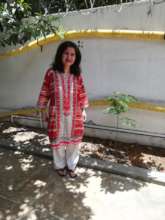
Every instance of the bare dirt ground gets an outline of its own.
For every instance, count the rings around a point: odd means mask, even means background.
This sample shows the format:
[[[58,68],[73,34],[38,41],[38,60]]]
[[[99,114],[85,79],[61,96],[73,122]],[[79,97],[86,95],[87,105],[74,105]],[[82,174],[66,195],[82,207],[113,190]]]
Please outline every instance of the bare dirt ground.
[[[111,140],[105,140],[98,138],[84,137],[84,147],[82,148],[82,152],[87,154],[87,152],[93,157],[101,159],[108,159],[114,162],[135,166],[152,170],[156,170],[160,171],[165,172],[165,149],[156,147],[147,146],[136,144],[131,144],[119,142],[115,142]],[[89,151],[88,149],[89,146]]]
[[[165,149],[157,147],[145,146],[134,143],[131,144],[119,142],[115,142],[111,140],[107,140],[98,138],[84,136],[83,141],[81,144],[81,154],[104,160],[107,159],[113,162],[130,165],[131,166],[135,166],[145,168],[151,170],[155,170],[165,172]],[[0,122],[0,145],[3,138],[9,141],[14,144],[16,143],[23,147],[31,145],[41,150],[41,148],[45,149],[45,147],[49,148],[49,144],[47,135],[45,130],[39,128],[35,128],[27,127],[15,124],[8,122]]]

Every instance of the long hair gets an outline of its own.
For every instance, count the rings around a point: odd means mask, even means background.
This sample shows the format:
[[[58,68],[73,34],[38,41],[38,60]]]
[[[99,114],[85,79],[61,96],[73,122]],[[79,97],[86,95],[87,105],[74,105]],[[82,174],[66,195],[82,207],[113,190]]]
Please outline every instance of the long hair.
[[[78,47],[74,42],[70,41],[66,41],[62,43],[58,46],[57,50],[53,63],[51,64],[51,68],[56,71],[57,70],[59,72],[64,72],[64,66],[62,62],[62,56],[65,50],[69,47],[70,47],[74,48],[76,57],[75,60],[74,64],[71,65],[70,70],[71,74],[73,74],[77,76],[79,76],[81,72],[81,66],[80,68],[81,58],[81,53]]]

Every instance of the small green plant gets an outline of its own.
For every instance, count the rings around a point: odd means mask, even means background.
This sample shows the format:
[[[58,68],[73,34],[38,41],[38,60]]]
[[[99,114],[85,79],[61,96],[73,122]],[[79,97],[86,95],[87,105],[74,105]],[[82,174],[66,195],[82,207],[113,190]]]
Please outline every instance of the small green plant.
[[[117,127],[118,129],[119,120],[121,120],[123,124],[125,124],[132,127],[135,127],[136,123],[134,122],[136,121],[127,117],[120,117],[120,114],[128,111],[130,102],[131,103],[134,103],[138,101],[134,96],[121,93],[117,92],[114,92],[111,97],[110,95],[107,99],[110,104],[111,105],[107,108],[106,108],[104,112],[106,113],[110,113],[117,116]]]
[[[110,106],[104,110],[105,113],[109,113],[115,115],[117,118],[117,126],[116,124],[117,129],[119,126],[119,120],[121,120],[122,124],[126,125],[130,127],[135,127],[136,125],[136,121],[130,118],[126,117],[120,117],[120,114],[128,111],[129,109],[129,104],[134,103],[138,101],[134,96],[121,93],[118,92],[114,92],[112,95],[107,98],[109,103],[110,103]],[[116,133],[116,138],[114,139],[117,139],[117,135]]]

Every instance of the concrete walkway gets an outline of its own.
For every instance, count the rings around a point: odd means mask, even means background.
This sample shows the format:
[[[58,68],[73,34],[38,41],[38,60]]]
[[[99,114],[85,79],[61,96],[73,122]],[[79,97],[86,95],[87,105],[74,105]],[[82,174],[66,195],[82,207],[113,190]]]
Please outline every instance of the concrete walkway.
[[[68,177],[62,178],[57,175],[53,169],[52,160],[42,158],[32,155],[25,154],[18,151],[12,151],[0,148],[0,220],[63,220],[61,219],[68,220],[111,220],[164,220],[165,212],[165,187],[163,186],[136,180],[130,178],[85,168],[78,168],[79,177],[75,180],[73,180]]]

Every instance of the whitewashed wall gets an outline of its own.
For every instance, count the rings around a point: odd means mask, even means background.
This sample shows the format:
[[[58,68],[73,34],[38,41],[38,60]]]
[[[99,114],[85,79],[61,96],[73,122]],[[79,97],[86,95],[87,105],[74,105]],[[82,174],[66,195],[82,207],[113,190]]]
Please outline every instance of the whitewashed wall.
[[[164,86],[165,76],[164,71],[165,49],[164,42],[148,41],[139,41],[107,39],[81,39],[82,46],[81,50],[82,54],[82,67],[87,91],[90,99],[104,97],[110,94],[114,91],[126,92],[145,100],[151,100],[164,103],[165,97]],[[43,47],[43,52],[40,51],[40,48],[31,50],[31,51],[20,56],[9,58],[0,62],[0,108],[15,108],[20,107],[35,106],[45,71],[53,60],[58,44],[54,43]],[[63,17],[62,22],[66,30],[96,28],[108,28],[148,30],[164,30],[165,26],[165,3],[154,5],[151,9],[151,15],[147,14],[151,6],[149,2],[143,2],[139,3],[132,3],[115,6],[103,7],[97,9],[80,11],[80,13],[76,12],[69,13]]]

